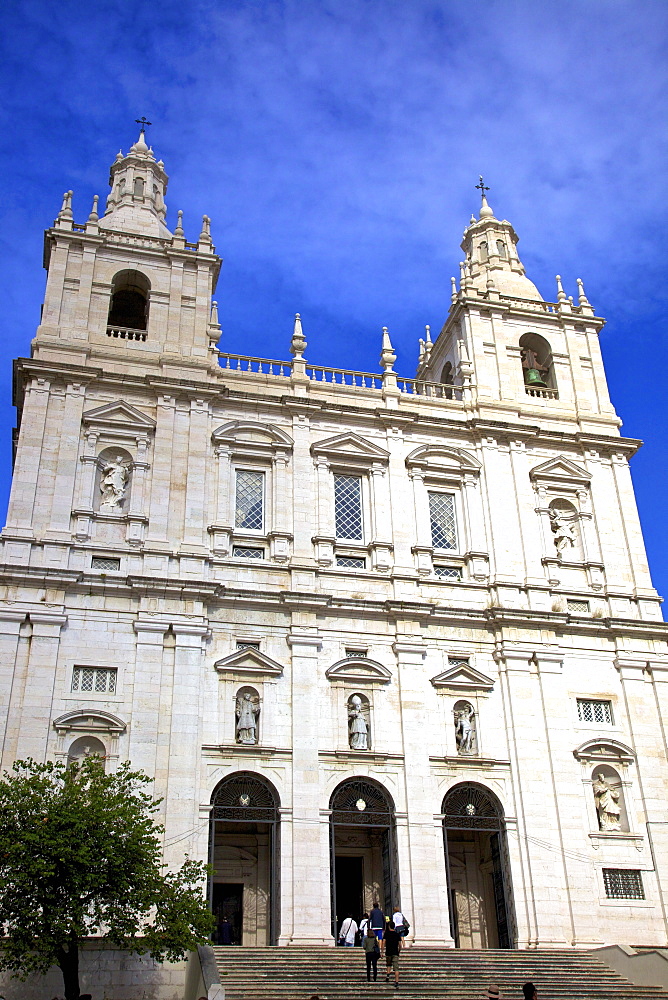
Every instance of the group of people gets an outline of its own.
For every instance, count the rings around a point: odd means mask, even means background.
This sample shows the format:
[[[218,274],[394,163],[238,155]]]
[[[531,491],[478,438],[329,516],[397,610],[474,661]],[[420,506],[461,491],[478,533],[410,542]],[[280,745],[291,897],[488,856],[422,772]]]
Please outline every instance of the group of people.
[[[395,989],[399,988],[399,956],[403,939],[409,931],[410,924],[399,907],[395,906],[391,917],[385,915],[376,900],[370,912],[364,914],[358,926],[352,915],[348,914],[341,924],[339,931],[339,944],[351,948],[357,943],[362,946],[365,956],[367,981],[377,981],[377,964],[380,957],[384,956],[386,964],[386,983],[393,973]]]

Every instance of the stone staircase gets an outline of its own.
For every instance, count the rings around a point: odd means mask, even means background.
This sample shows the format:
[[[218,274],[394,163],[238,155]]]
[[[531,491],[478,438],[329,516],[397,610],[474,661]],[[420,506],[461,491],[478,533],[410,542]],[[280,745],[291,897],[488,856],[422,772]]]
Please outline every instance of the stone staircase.
[[[226,1000],[308,1000],[315,994],[322,1000],[357,1000],[361,997],[387,997],[396,995],[419,1000],[476,1000],[485,996],[488,984],[495,983],[501,991],[501,1000],[522,1000],[522,984],[529,980],[535,983],[540,1000],[668,1000],[668,993],[658,987],[634,986],[590,953],[573,949],[548,949],[535,951],[481,950],[471,951],[409,947],[402,952],[399,990],[386,983],[384,961],[378,963],[378,983],[367,984],[362,948],[218,947],[214,949]]]

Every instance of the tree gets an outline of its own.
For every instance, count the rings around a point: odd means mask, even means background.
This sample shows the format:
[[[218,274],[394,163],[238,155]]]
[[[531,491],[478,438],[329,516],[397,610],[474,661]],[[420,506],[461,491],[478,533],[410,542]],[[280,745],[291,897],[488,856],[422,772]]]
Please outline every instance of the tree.
[[[187,858],[178,872],[164,871],[160,838],[163,829],[154,818],[160,804],[144,789],[152,780],[125,762],[115,773],[106,774],[102,760],[93,756],[72,764],[17,761],[0,779],[0,934],[0,966],[22,979],[32,972],[46,973],[53,964],[61,968],[67,1000],[79,1000],[79,949],[88,935],[100,935],[121,949],[149,954],[158,961],[179,959],[209,938],[213,920],[203,901],[202,884],[207,872],[205,864]]]

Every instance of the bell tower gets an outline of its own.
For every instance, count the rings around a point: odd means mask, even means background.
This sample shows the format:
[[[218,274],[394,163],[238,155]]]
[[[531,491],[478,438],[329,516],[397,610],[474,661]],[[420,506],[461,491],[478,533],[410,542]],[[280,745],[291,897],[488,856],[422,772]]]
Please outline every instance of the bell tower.
[[[204,215],[197,242],[186,242],[181,210],[173,232],[166,226],[166,195],[168,179],[162,160],[157,160],[146,141],[143,123],[139,136],[126,155],[120,150],[110,170],[110,191],[103,216],[99,217],[97,195],[85,223],[74,222],[71,191],[66,192],[54,225],[45,234],[45,264],[48,274],[42,319],[33,344],[33,358],[95,364],[94,359],[112,359],[139,373],[156,364],[162,370],[171,364],[206,367],[216,363],[211,349],[220,337],[215,304],[210,303],[221,265],[211,238],[209,217]]]
[[[526,273],[516,247],[519,239],[510,221],[497,219],[485,196],[489,189],[480,178],[481,204],[478,219],[473,216],[463,235],[459,288],[453,277],[450,313],[435,344],[423,343],[417,377],[429,382],[471,388],[468,394],[489,416],[538,410],[546,417],[561,419],[567,415],[580,421],[583,428],[593,431],[605,425],[618,434],[619,423],[609,397],[598,336],[606,320],[595,315],[579,278],[577,303],[565,293],[558,275],[556,301],[546,301]]]

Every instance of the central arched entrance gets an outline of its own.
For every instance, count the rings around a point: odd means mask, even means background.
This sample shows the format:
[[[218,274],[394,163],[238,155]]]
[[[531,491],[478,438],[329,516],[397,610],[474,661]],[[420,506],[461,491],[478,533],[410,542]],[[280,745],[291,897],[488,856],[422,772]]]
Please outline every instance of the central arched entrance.
[[[233,945],[275,945],[279,932],[279,797],[273,785],[262,776],[249,772],[237,772],[223,779],[212,793],[209,846],[209,863],[212,868],[210,883],[210,906],[217,920],[213,936],[214,943],[227,943],[224,937],[229,936]],[[229,929],[222,932],[223,918],[228,920]]]
[[[487,789],[472,782],[454,786],[445,796],[442,807],[444,840],[450,909],[450,930],[456,946],[463,949],[484,948],[513,948],[515,943],[514,914],[503,809],[497,798]]]
[[[385,913],[391,914],[393,905],[400,903],[396,850],[395,811],[392,798],[380,784],[368,778],[351,778],[338,785],[330,799],[330,854],[331,878],[332,934],[336,939],[338,928],[349,912],[358,923],[363,912],[370,910],[374,901],[378,900]]]

